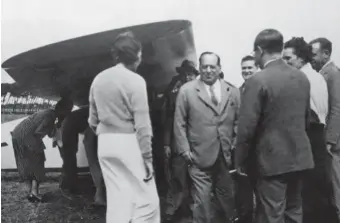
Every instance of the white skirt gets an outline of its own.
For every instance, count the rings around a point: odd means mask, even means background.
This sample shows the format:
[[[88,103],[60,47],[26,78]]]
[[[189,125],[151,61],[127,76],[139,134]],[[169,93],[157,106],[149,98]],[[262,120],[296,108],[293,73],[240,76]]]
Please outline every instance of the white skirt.
[[[142,181],[146,177],[146,173],[142,156],[137,139],[136,134],[123,134],[100,134],[98,137],[98,154],[99,162],[101,167],[106,188],[107,204],[106,223],[160,223],[160,210],[159,199],[154,179],[147,182]]]

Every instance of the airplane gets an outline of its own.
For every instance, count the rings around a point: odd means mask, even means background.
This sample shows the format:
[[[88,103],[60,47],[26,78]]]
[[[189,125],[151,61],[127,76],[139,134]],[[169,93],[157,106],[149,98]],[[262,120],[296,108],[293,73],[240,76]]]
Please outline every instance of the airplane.
[[[137,71],[146,81],[148,90],[151,119],[154,127],[158,129],[157,124],[160,117],[160,100],[167,86],[175,75],[177,75],[175,68],[179,66],[185,58],[197,62],[192,23],[187,20],[170,20],[115,29],[79,37],[55,43],[27,51],[8,59],[2,63],[2,67],[15,81],[16,88],[21,92],[30,92],[34,96],[56,101],[65,96],[71,97],[77,107],[81,108],[88,105],[88,97],[90,85],[97,74],[113,65],[110,53],[110,48],[117,35],[123,32],[132,31],[136,38],[142,42],[142,62]],[[9,169],[16,168],[10,133],[13,129],[22,119],[12,121],[2,124],[2,131],[1,135],[2,143],[2,169]],[[46,168],[60,168],[62,164],[58,149],[52,148],[52,141],[47,136],[44,140],[46,147]],[[78,166],[88,166],[83,145],[79,143],[80,147],[77,154]],[[157,140],[157,129],[154,136]],[[82,142],[82,136],[78,140]]]

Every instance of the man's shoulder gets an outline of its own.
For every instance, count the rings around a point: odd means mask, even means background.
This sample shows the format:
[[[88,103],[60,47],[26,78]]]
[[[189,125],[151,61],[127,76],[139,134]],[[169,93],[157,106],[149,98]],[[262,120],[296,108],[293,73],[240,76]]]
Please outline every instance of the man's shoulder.
[[[195,89],[195,88],[199,82],[201,80],[194,80],[187,82],[182,85],[180,89],[180,91],[189,91]]]
[[[328,72],[330,75],[334,75],[338,78],[340,78],[340,70],[338,66],[333,62],[331,63],[330,63],[329,67]]]
[[[226,84],[228,91],[230,88],[230,91],[232,94],[239,95],[241,90],[237,87],[231,83],[227,81],[222,79],[221,81],[222,81]]]
[[[267,79],[272,78],[272,75],[270,75],[270,71],[269,71],[265,69],[260,71],[259,71],[254,75],[245,81],[240,88],[245,88],[246,86],[253,85],[260,85],[264,84]]]
[[[234,89],[234,88],[237,89],[238,89],[236,86],[229,82],[223,79],[220,80],[223,81],[228,85],[226,86],[230,87]]]

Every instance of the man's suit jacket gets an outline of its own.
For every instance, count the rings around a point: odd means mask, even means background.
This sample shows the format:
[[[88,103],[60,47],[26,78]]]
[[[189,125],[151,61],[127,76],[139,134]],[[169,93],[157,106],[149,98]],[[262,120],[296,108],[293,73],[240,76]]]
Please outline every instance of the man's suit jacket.
[[[243,92],[245,87],[245,81],[239,88],[239,89],[241,96]]]
[[[324,77],[327,83],[329,95],[329,111],[326,124],[326,141],[334,145],[337,150],[340,150],[340,71],[338,67],[332,62],[321,68],[320,72]]]
[[[239,90],[221,79],[221,101],[217,107],[213,104],[204,84],[201,80],[194,80],[183,85],[180,90],[177,97],[175,114],[174,127],[175,140],[180,154],[190,150],[194,164],[201,168],[206,168],[214,165],[222,148],[224,157],[228,165],[231,165],[231,151],[234,147],[238,115],[238,111],[240,100]]]
[[[306,131],[309,117],[310,95],[310,84],[305,74],[298,70],[287,65],[283,60],[279,59],[271,62],[261,71],[247,81],[242,96],[238,129],[237,144],[235,154],[235,163],[236,167],[246,167],[253,158],[248,155],[255,156],[257,173],[264,176],[270,176],[308,169],[314,167],[310,143]]]

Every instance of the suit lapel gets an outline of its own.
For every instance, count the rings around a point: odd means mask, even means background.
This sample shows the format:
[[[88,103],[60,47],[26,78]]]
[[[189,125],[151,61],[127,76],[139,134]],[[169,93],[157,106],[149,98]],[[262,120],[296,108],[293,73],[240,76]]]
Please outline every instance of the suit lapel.
[[[217,114],[219,114],[219,110],[218,107],[213,104],[210,97],[209,96],[203,82],[201,80],[197,80],[197,84],[196,88],[198,95],[199,98],[207,105]]]
[[[222,113],[223,112],[226,105],[229,99],[231,92],[230,88],[226,83],[224,80],[219,81],[221,82],[221,102],[219,104],[219,113]]]

